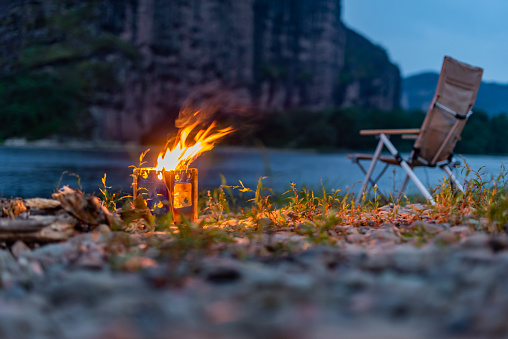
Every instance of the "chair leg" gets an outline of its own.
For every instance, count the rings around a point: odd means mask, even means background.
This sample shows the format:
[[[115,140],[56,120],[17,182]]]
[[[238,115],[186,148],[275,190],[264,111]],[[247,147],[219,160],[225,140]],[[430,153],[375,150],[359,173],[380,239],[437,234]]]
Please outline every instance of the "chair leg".
[[[362,196],[369,182],[371,177],[377,161],[379,158],[383,145],[383,141],[381,138],[377,146],[373,157],[370,165],[363,183],[362,188],[358,195],[356,199],[356,203],[357,205],[360,201]]]
[[[363,167],[359,161],[360,160],[356,160],[356,162],[355,162],[359,167],[363,174],[366,175],[367,173],[367,172],[364,167]],[[379,175],[378,178],[377,177],[374,181],[371,177],[369,180],[370,184],[373,186],[374,186],[379,178]]]
[[[369,190],[374,187],[381,178],[386,171],[389,166],[389,164],[386,164],[384,168],[381,171],[378,176],[374,179],[369,180],[372,186],[371,187],[367,189],[367,191],[371,191]],[[384,197],[388,200],[388,196],[384,194],[384,192],[378,187],[377,191],[379,195]]]
[[[414,173],[410,166],[409,166],[405,160],[400,160],[400,166],[404,169],[407,174],[427,200],[432,204],[430,205],[435,205],[435,201],[433,199],[431,195],[419,179]],[[381,140],[386,146],[392,154],[395,157],[400,159],[400,157],[397,150],[389,140],[387,136],[381,133],[379,136]]]
[[[399,193],[398,198],[399,200],[402,196],[402,194],[403,194],[408,182],[410,178],[409,175],[406,175],[405,179]]]
[[[463,187],[455,176],[452,171],[448,165],[444,165],[440,167],[447,173],[449,177],[452,181],[459,189],[461,191],[464,193],[465,193],[464,189]]]
[[[389,164],[386,164],[386,165],[378,176],[374,179],[372,179],[372,177],[369,179],[370,187],[366,188],[367,191],[370,191],[371,187],[374,187],[379,180],[385,172]],[[368,174],[367,173],[367,172],[360,162],[358,159],[352,161],[357,164],[364,175]],[[387,195],[381,190],[380,190],[378,186],[378,191],[379,195],[384,197],[387,198]]]
[[[372,185],[373,185],[380,180],[380,179],[386,171],[389,166],[389,164],[386,164],[384,168],[381,171],[377,177],[373,180],[371,180]]]

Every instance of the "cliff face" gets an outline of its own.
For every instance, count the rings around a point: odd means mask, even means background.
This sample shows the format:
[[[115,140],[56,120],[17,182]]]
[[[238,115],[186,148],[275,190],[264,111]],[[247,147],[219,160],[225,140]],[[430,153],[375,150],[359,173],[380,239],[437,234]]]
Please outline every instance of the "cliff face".
[[[389,62],[387,54],[382,48],[375,46],[362,36],[351,30],[347,30],[346,36],[345,55],[345,59],[344,66],[340,73],[339,78],[338,92],[336,94],[336,99],[344,106],[373,107],[388,111],[398,106],[398,102],[400,95],[400,73],[397,67]]]
[[[11,0],[3,4],[0,13],[0,76],[25,69],[38,71],[52,69],[72,69],[79,79],[86,79],[87,103],[95,125],[95,137],[135,141],[164,121],[171,121],[186,98],[192,92],[207,95],[228,92],[236,106],[250,107],[259,111],[301,108],[316,110],[332,106],[363,106],[389,110],[398,105],[399,70],[390,63],[384,52],[344,26],[340,20],[340,0],[193,0],[183,1],[161,0],[112,0],[96,1],[58,0],[43,1]]]

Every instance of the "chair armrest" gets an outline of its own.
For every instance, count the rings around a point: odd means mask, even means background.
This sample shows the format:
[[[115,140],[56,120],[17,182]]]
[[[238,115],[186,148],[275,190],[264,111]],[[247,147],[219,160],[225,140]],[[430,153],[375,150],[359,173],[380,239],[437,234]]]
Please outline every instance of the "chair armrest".
[[[373,130],[360,130],[360,135],[370,135],[389,134],[418,134],[420,133],[420,129],[388,129],[386,130],[377,129]]]

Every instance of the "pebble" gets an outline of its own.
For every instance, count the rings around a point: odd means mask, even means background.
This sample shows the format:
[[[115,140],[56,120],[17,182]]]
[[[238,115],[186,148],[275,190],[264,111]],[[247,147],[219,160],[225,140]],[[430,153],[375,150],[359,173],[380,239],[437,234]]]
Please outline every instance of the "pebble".
[[[346,240],[350,243],[356,244],[360,244],[364,241],[365,237],[365,236],[358,233],[354,234],[351,234],[346,237]]]
[[[406,244],[398,246],[394,249],[393,260],[393,264],[395,269],[399,271],[406,272],[417,272],[425,270],[428,266],[429,252],[422,249]]]
[[[23,241],[17,240],[11,248],[11,251],[14,256],[14,257],[18,258],[22,255],[31,252],[31,250]]]
[[[452,229],[449,231],[440,233],[435,236],[433,240],[434,242],[435,243],[443,245],[447,245],[459,242],[460,240],[460,236],[456,233],[458,232],[453,232]]]
[[[415,221],[412,226],[415,230],[422,231],[423,231],[430,234],[435,234],[443,232],[446,228],[442,225],[438,224],[434,224],[422,221]]]
[[[102,234],[106,234],[111,233],[111,229],[108,225],[104,224],[101,224],[99,225],[92,231],[97,232]]]
[[[28,259],[36,261],[46,267],[51,266],[57,264],[62,264],[66,265],[72,262],[75,262],[79,256],[79,248],[74,244],[70,242],[65,242],[59,243],[45,245],[38,248],[25,255]]]
[[[476,232],[477,233],[473,233],[467,237],[461,239],[460,243],[463,247],[472,248],[472,249],[477,248],[483,248],[488,246],[490,239],[490,238],[487,234]]]
[[[450,228],[450,232],[457,233],[461,233],[468,234],[472,233],[471,228],[470,226],[465,226],[459,225],[461,226],[455,226]]]
[[[374,229],[376,230],[369,231],[366,235],[368,239],[368,240],[378,242],[387,242],[395,244],[401,242],[400,238],[395,234],[391,231],[384,229]]]
[[[471,231],[471,227],[415,222],[411,228],[424,232],[424,237],[401,238],[399,228],[391,223],[358,228],[350,225],[334,225],[330,233],[341,246],[309,245],[308,236],[287,231],[266,233],[252,239],[236,237],[234,246],[246,248],[254,244],[275,246],[289,244],[298,250],[291,253],[264,252],[264,257],[248,254],[236,260],[231,251],[213,252],[200,256],[191,251],[178,256],[163,246],[158,250],[138,246],[143,238],[139,235],[126,237],[134,246],[113,261],[108,247],[118,234],[100,225],[91,233],[78,235],[65,242],[45,245],[32,250],[21,242],[0,251],[0,335],[7,338],[35,337],[40,338],[175,338],[184,337],[223,338],[282,337],[295,338],[318,337],[377,337],[382,338],[471,337],[508,337],[506,322],[508,318],[508,289],[505,282],[508,277],[508,238],[505,234],[492,235]],[[273,225],[272,219],[263,217],[257,220],[258,226],[264,228]],[[421,207],[412,205],[406,211],[417,211]],[[306,230],[305,224],[296,224],[295,229]]]

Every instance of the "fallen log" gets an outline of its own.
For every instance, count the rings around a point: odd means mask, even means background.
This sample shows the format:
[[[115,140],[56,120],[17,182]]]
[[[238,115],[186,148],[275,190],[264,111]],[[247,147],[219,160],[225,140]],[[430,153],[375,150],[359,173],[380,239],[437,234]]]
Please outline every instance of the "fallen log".
[[[19,233],[28,232],[39,231],[45,227],[50,225],[53,220],[35,219],[14,219],[4,218],[0,220],[0,233],[11,232]]]
[[[43,243],[63,241],[71,237],[76,233],[73,222],[58,220],[48,224],[50,220],[49,218],[45,220],[0,220],[0,240],[9,243],[13,243],[17,241],[22,241],[26,243]]]

